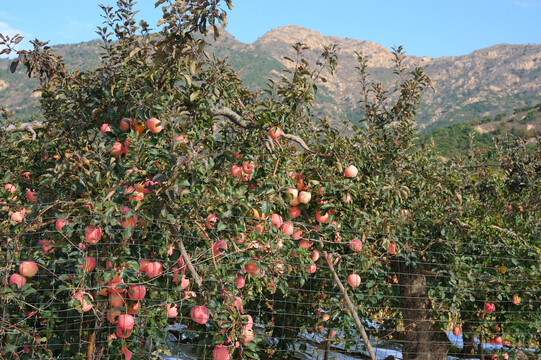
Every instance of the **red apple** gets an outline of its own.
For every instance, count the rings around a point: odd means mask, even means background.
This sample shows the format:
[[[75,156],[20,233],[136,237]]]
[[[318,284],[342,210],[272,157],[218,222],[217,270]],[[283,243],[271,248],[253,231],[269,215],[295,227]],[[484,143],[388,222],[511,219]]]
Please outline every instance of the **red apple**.
[[[16,187],[12,184],[9,183],[4,186],[4,190],[5,190],[13,194],[16,191]]]
[[[218,345],[214,348],[213,353],[213,360],[230,360],[230,356],[226,346],[224,345]]]
[[[26,277],[25,277],[22,275],[15,273],[11,275],[9,279],[9,285],[16,284],[17,288],[17,289],[21,289],[26,283]]]
[[[278,127],[271,127],[268,133],[269,135],[272,139],[276,139],[280,137],[282,133],[280,128]]]
[[[111,132],[111,128],[110,128],[109,124],[105,123],[100,126],[100,133],[101,131],[102,135],[106,135],[107,132]],[[128,126],[129,128],[129,125]]]
[[[120,127],[121,131],[129,131],[131,123],[132,123],[132,118],[122,118],[120,122]]]
[[[128,314],[122,314],[118,316],[117,325],[117,327],[123,330],[129,330],[133,329],[134,325],[134,318],[132,315]]]
[[[281,216],[278,214],[272,214],[271,217],[271,221],[273,225],[276,229],[279,229],[282,225],[283,221],[282,216]]]
[[[329,253],[326,258],[327,263],[330,264],[336,265],[339,261],[340,259],[337,255],[336,257],[333,262],[332,259],[334,255],[333,253]]]
[[[351,195],[348,193],[347,193],[344,199],[341,200],[342,202],[347,204],[348,203],[351,201]]]
[[[193,321],[200,324],[204,324],[208,321],[209,317],[208,309],[206,307],[202,306],[195,306],[191,308],[190,314]]]
[[[26,277],[33,277],[38,271],[38,264],[32,261],[25,261],[20,264],[19,269],[19,273],[22,275]]]
[[[57,219],[55,223],[55,227],[58,233],[59,232],[60,232],[64,226],[68,223],[68,220],[59,218],[60,219]]]
[[[496,304],[492,303],[487,302],[486,304],[485,302],[484,309],[486,313],[491,313],[495,311],[495,305]]]
[[[247,343],[253,340],[254,335],[252,327],[244,326],[242,327],[241,338],[241,342],[243,343]]]
[[[108,300],[111,307],[120,307],[124,306],[125,302],[124,297],[122,294],[116,292],[112,292],[109,294],[109,298]]]
[[[139,303],[141,302],[137,301],[135,302],[129,302],[127,305],[127,313],[130,314],[137,314],[141,304]]]
[[[292,218],[296,218],[296,217],[300,216],[300,210],[296,207],[294,206],[290,208],[289,213]]]
[[[317,268],[317,265],[314,263],[313,263],[308,267],[307,272],[308,274],[312,274],[316,272]]]
[[[220,241],[215,242],[212,247],[212,252],[214,256],[219,256],[223,255],[222,249],[224,252],[227,251],[228,247],[226,242],[224,240],[220,240]]]
[[[242,171],[246,174],[248,175],[252,173],[252,172],[255,167],[255,165],[253,161],[245,161],[242,165]]]
[[[357,274],[353,273],[349,275],[347,280],[349,285],[356,288],[357,287],[359,287],[361,283],[361,279],[359,275]]]
[[[27,188],[27,190],[26,197],[29,202],[32,202],[36,201],[36,194],[37,192],[35,190],[33,191]]]
[[[319,252],[316,250],[315,249],[312,253],[312,259],[314,262],[318,260],[320,256]]]
[[[119,275],[118,274],[113,277],[113,279],[108,283],[108,287],[110,291],[110,292],[119,293],[123,293],[127,290],[124,287],[125,283],[124,281],[120,279]]]
[[[116,334],[118,338],[127,338],[131,336],[131,330],[125,329],[123,329],[117,326],[116,329]]]
[[[231,175],[237,177],[237,176],[241,176],[242,172],[242,168],[236,164],[231,166],[230,171]]]
[[[22,222],[25,216],[25,213],[22,211],[15,211],[11,216],[11,220],[16,223],[18,223]]]
[[[118,141],[116,141],[113,145],[113,146],[109,148],[111,151],[111,155],[115,157],[119,157],[123,154],[125,153],[123,145]]]
[[[292,206],[296,206],[300,204],[300,202],[298,196],[298,190],[295,188],[290,188],[286,190],[287,193],[291,195],[290,205]]]
[[[163,265],[159,262],[150,262],[146,265],[145,272],[148,277],[156,277],[162,274],[163,270]]]
[[[318,209],[316,212],[316,218],[317,222],[321,223],[323,224],[328,222],[329,220],[329,213],[324,214],[326,215],[321,215],[321,209]]]
[[[362,245],[363,247],[362,241],[359,239],[352,239],[350,243],[350,249],[356,252],[360,252],[362,249]]]
[[[117,323],[118,319],[118,318],[122,313],[121,308],[110,308],[107,313],[107,318],[110,323],[115,324]]]
[[[461,328],[457,326],[456,325],[453,329],[453,335],[458,336],[462,335],[461,334]]]
[[[347,167],[344,172],[344,177],[351,178],[355,178],[358,174],[358,169],[353,165],[351,165]]]
[[[292,223],[284,223],[281,228],[283,234],[286,235],[292,235],[294,231],[294,227]]]
[[[301,191],[298,196],[298,198],[299,202],[303,204],[307,204],[310,202],[311,198],[311,193],[306,191]]]
[[[518,295],[514,295],[512,301],[514,305],[519,305],[521,303],[521,299]]]
[[[91,310],[93,306],[92,303],[88,302],[85,297],[85,296],[89,297],[91,301],[94,301],[93,297],[90,293],[86,292],[79,292],[75,293],[74,298],[80,302],[81,306],[83,312],[87,312]]]
[[[302,239],[299,243],[299,247],[305,249],[310,249],[313,244],[307,240],[306,239]]]
[[[91,244],[96,244],[100,240],[102,235],[102,231],[100,227],[92,226],[87,226],[85,229],[85,241]]]
[[[141,300],[145,297],[146,293],[146,287],[143,285],[133,285],[129,287],[128,292],[128,297],[132,300]]]
[[[161,120],[153,117],[148,120],[147,119],[146,125],[149,130],[153,133],[156,134],[162,131],[163,129],[163,127],[161,125]]]
[[[96,266],[96,259],[92,257],[88,256],[84,258],[84,264],[81,265],[81,267],[85,272],[89,272],[93,270]]]
[[[245,269],[247,273],[254,276],[260,273],[260,270],[256,262],[255,261],[251,261],[251,262],[245,265]]]
[[[392,255],[395,254],[396,250],[396,243],[392,242],[389,245],[387,250],[388,254]]]
[[[174,318],[178,316],[178,314],[177,305],[171,303],[166,305],[167,317],[170,318]]]
[[[148,259],[142,259],[138,262],[140,263],[140,267],[139,271],[142,272],[146,272],[146,268],[147,266],[151,261]],[[179,260],[180,262],[180,259]]]
[[[240,276],[235,279],[235,284],[238,289],[242,289],[245,285],[245,278],[242,276]]]
[[[235,306],[239,312],[243,311],[243,309],[242,298],[241,298],[238,296],[236,296],[234,301],[233,302]]]

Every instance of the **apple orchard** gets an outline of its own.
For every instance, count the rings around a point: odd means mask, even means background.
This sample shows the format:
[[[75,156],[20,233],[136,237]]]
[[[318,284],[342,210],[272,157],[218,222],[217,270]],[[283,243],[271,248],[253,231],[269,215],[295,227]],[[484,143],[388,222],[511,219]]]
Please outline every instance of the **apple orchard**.
[[[19,55],[9,66],[13,73],[19,68],[38,81],[40,119],[15,119],[6,108],[0,138],[0,208],[1,302],[0,349],[2,359],[145,359],[171,354],[171,335],[203,359],[287,359],[310,333],[320,335],[324,349],[339,344],[344,352],[359,347],[375,360],[374,339],[392,340],[401,345],[403,359],[438,359],[479,354],[473,337],[495,346],[487,355],[495,359],[524,358],[540,350],[541,222],[541,149],[528,150],[519,138],[498,139],[490,149],[472,149],[466,157],[457,160],[441,159],[429,144],[419,144],[414,117],[424,91],[431,91],[430,80],[420,68],[406,66],[402,48],[394,49],[396,86],[387,90],[370,80],[368,54],[357,54],[359,91],[363,121],[338,123],[314,110],[314,96],[339,64],[334,44],[322,49],[321,59],[314,67],[303,58],[304,43],[293,44],[290,65],[281,78],[269,79],[267,88],[257,92],[247,89],[226,61],[206,53],[226,19],[222,5],[232,6],[231,1],[156,1],[164,16],[156,27],[134,21],[135,1],[119,0],[115,8],[103,6],[104,25],[97,30],[103,41],[100,67],[90,70],[69,70],[45,43],[33,39],[33,50],[13,50],[20,37],[2,37],[0,49]],[[464,340],[460,349],[448,339],[450,332]]]

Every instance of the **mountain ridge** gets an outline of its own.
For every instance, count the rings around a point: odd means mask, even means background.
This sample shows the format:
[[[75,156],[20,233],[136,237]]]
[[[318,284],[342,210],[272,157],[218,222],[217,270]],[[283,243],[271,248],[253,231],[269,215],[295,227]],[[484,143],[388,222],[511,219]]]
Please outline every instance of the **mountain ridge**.
[[[422,129],[445,123],[465,122],[501,113],[509,112],[516,108],[541,103],[541,44],[500,44],[476,50],[469,54],[436,58],[405,55],[407,66],[420,65],[433,80],[435,91],[424,94],[417,118]],[[302,54],[313,67],[320,57],[323,46],[338,43],[338,65],[335,75],[327,78],[328,82],[320,85],[317,108],[323,113],[338,118],[350,118],[353,122],[361,119],[359,86],[357,80],[357,62],[355,52],[361,52],[368,57],[369,72],[375,75],[371,78],[387,87],[394,85],[392,52],[384,46],[371,41],[324,35],[317,31],[296,25],[287,25],[270,30],[251,43],[242,43],[224,29],[220,29],[221,37],[208,49],[221,57],[228,57],[235,70],[244,70],[241,74],[247,85],[256,88],[263,88],[268,77],[278,78],[282,70],[293,65],[284,58],[294,56],[293,43],[302,42],[311,47]],[[28,101],[31,87],[20,75],[0,71],[0,82],[6,85],[0,87],[0,102],[24,116],[30,114]],[[99,64],[99,40],[77,44],[52,46],[56,52],[63,55],[70,68],[92,68]],[[0,67],[7,68],[8,60],[0,60]]]

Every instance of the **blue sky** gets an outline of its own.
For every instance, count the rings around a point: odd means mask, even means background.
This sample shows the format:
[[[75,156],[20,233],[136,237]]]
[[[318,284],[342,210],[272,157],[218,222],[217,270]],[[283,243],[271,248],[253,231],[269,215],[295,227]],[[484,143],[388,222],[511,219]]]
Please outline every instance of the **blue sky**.
[[[512,44],[541,43],[541,0],[312,0],[233,0],[235,7],[229,14],[229,23],[227,30],[240,41],[252,42],[273,28],[292,24],[314,29],[324,34],[372,41],[388,47],[403,45],[408,55],[436,57],[463,55],[478,49],[502,43]],[[11,35],[17,32],[29,39],[50,40],[50,44],[76,43],[97,38],[95,28],[102,23],[100,4],[114,5],[117,1],[111,0],[0,0],[0,33]],[[160,12],[153,7],[155,0],[139,0],[137,8],[141,10],[139,15],[153,25],[158,21]]]

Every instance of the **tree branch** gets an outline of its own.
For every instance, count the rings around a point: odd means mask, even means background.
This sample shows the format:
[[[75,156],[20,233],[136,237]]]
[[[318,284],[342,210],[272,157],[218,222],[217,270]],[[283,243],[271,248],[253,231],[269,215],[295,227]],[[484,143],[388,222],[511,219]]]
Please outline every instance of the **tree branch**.
[[[257,127],[253,123],[243,120],[241,116],[230,109],[223,106],[218,106],[211,109],[211,114],[215,116],[223,116],[227,118],[239,126],[245,129],[253,128]],[[297,143],[306,151],[310,153],[321,157],[328,158],[333,156],[330,154],[325,154],[319,153],[309,148],[304,140],[298,136],[292,134],[288,134],[282,131],[281,136],[289,140],[295,141]],[[271,151],[268,144],[264,145]]]
[[[254,124],[248,121],[242,119],[240,115],[236,113],[232,110],[223,106],[218,106],[210,110],[212,115],[215,116],[223,116],[227,118],[233,122],[237,125],[245,129],[254,128],[255,126]]]
[[[355,323],[361,334],[363,342],[367,349],[370,355],[370,359],[375,360],[377,359],[374,352],[370,342],[367,334],[356,311],[353,303],[349,297],[345,288],[337,274],[331,261],[327,261],[327,263],[335,281],[339,288],[345,300],[350,314],[353,318]],[[325,259],[327,259],[328,253],[323,249],[324,245],[320,237],[318,240],[323,254]]]
[[[202,286],[201,278],[195,269],[187,252],[177,230],[173,224],[170,224],[169,226],[173,236],[177,238],[179,242],[179,249],[181,253],[181,257],[183,258],[184,262],[196,284],[199,290]]]
[[[36,139],[36,134],[35,130],[39,129],[44,127],[46,123],[44,122],[32,121],[34,122],[28,123],[24,123],[18,126],[12,125],[10,125],[3,130],[8,133],[11,132],[22,132],[26,131],[31,133],[32,137],[32,141]]]
[[[530,246],[526,243],[524,239],[522,239],[519,235],[514,232],[510,230],[499,227],[494,225],[490,225],[489,227],[496,230],[506,233],[509,235],[513,236],[520,241],[527,247],[529,248],[532,246]]]

